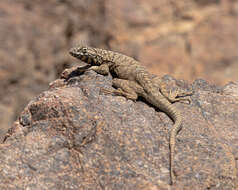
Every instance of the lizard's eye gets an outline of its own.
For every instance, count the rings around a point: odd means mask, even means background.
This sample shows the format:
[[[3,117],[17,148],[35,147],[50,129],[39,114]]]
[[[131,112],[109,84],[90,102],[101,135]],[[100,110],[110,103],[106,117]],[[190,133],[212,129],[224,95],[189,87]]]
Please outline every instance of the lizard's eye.
[[[83,53],[87,53],[87,48],[82,48],[81,51]]]

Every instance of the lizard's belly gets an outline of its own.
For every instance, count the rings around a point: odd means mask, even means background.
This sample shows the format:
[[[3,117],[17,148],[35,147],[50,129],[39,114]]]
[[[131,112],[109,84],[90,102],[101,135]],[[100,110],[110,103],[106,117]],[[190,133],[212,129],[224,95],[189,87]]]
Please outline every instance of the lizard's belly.
[[[122,65],[124,66],[118,66],[113,69],[113,72],[116,74],[118,78],[132,81],[136,81],[136,68],[133,66],[126,66]]]

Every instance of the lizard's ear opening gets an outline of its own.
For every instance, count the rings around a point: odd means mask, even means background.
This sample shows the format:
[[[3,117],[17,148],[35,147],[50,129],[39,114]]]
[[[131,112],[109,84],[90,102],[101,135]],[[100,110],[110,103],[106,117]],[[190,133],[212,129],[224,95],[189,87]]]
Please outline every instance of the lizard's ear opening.
[[[103,59],[99,56],[96,56],[96,58],[95,56],[93,60],[94,64],[95,65],[101,65],[103,63]]]

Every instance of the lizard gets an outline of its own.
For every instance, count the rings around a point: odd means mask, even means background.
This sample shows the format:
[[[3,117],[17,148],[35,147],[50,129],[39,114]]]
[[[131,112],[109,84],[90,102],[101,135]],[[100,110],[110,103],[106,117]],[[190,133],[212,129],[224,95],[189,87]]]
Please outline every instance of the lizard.
[[[116,75],[113,79],[113,86],[118,88],[110,92],[117,95],[121,95],[125,97],[134,101],[140,96],[144,98],[148,102],[160,110],[166,113],[173,121],[174,125],[170,132],[169,144],[170,150],[170,184],[173,185],[175,181],[174,168],[174,160],[176,137],[177,133],[180,131],[182,124],[182,116],[179,110],[178,111],[172,103],[180,101],[184,101],[188,100],[190,104],[190,100],[187,96],[192,95],[192,92],[179,93],[178,91],[174,92],[167,92],[163,83],[159,84],[153,80],[152,74],[147,71],[146,68],[133,58],[120,53],[102,49],[84,46],[78,46],[70,49],[69,51],[70,55],[92,66],[89,69],[103,75],[106,75],[110,73]]]

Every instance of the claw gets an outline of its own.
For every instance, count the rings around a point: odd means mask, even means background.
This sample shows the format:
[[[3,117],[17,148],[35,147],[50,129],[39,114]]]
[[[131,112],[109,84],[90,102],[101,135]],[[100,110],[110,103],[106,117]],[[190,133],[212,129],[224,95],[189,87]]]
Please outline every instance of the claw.
[[[109,95],[110,94],[114,94],[113,90],[105,89],[106,88],[101,88],[100,90],[100,94],[104,94]]]

